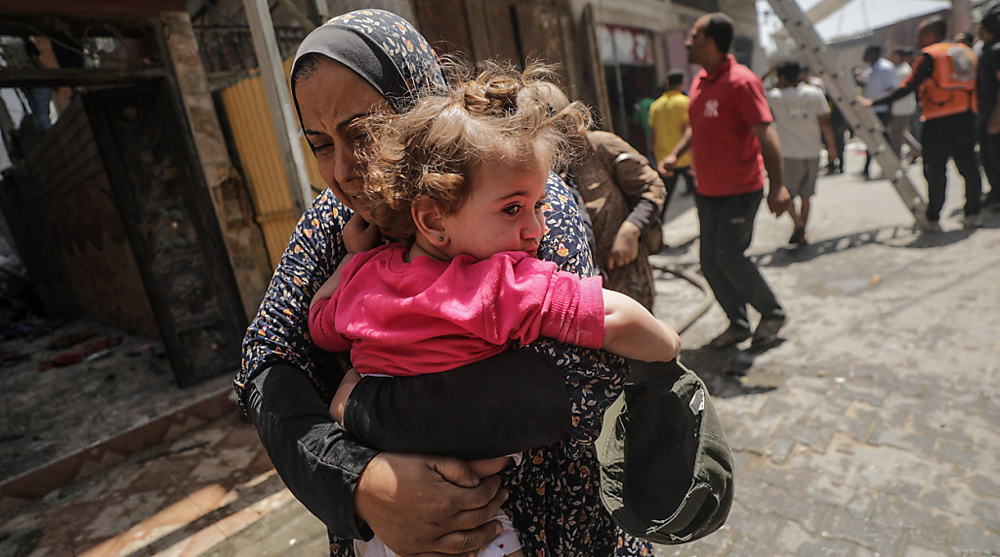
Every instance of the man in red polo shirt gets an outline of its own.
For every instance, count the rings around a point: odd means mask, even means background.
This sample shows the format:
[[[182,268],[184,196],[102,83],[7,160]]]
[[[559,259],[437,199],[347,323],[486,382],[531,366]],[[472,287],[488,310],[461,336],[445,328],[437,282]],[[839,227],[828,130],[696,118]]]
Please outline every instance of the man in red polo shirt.
[[[769,182],[767,202],[772,213],[779,217],[789,209],[792,199],[783,184],[781,150],[762,82],[752,71],[736,62],[729,52],[734,32],[732,20],[723,13],[712,13],[697,20],[686,42],[690,62],[704,67],[694,79],[690,93],[689,117],[690,125],[685,135],[671,153],[659,162],[659,170],[665,174],[672,172],[678,157],[691,148],[697,181],[696,202],[700,225],[700,255],[702,271],[730,322],[729,328],[710,342],[715,348],[727,348],[752,337],[752,347],[763,348],[774,344],[786,318],[784,310],[758,268],[746,255],[752,239],[755,217],[764,194],[765,181]],[[752,335],[747,310],[748,303],[762,315]]]

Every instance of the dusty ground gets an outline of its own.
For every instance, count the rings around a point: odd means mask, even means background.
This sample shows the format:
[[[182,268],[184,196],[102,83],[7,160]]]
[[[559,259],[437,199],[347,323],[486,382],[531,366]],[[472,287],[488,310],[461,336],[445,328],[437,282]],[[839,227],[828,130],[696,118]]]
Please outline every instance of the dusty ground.
[[[223,377],[183,390],[177,387],[161,342],[156,339],[123,331],[87,320],[44,321],[41,331],[36,335],[0,341],[0,392],[4,393],[0,407],[0,477],[6,480],[42,466],[52,461],[146,422],[158,415],[208,393],[215,392],[231,381],[230,376]],[[44,364],[59,355],[107,341],[114,345],[85,357],[79,363],[40,371]],[[67,347],[55,349],[49,347],[53,341],[83,334],[93,332],[92,338]]]

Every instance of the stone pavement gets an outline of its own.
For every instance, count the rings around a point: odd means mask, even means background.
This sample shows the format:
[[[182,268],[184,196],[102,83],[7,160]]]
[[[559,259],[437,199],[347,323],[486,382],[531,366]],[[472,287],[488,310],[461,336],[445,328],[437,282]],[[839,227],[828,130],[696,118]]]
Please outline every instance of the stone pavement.
[[[824,555],[865,556],[1000,555],[1000,401],[1000,319],[996,302],[1000,293],[1000,214],[986,214],[986,228],[963,231],[955,220],[962,201],[961,182],[952,175],[941,235],[919,236],[908,229],[909,215],[886,180],[864,182],[845,176],[821,178],[810,229],[811,246],[791,251],[783,245],[791,231],[790,221],[761,214],[752,251],[790,314],[782,345],[758,355],[746,350],[719,351],[699,347],[725,328],[726,320],[717,305],[684,334],[686,363],[702,375],[710,385],[736,457],[736,502],[727,525],[713,536],[686,546],[657,548],[657,555]],[[685,214],[668,225],[668,240],[681,241],[697,229],[692,215]],[[924,183],[917,167],[910,167],[910,177],[919,187]],[[697,261],[694,247],[679,257],[684,261]]]
[[[744,346],[722,351],[702,347],[727,325],[721,310],[713,306],[683,333],[684,361],[708,382],[736,456],[736,501],[728,523],[718,533],[686,546],[657,546],[657,556],[866,556],[1000,555],[1000,397],[997,384],[1000,379],[1000,213],[987,213],[983,229],[962,230],[955,214],[962,202],[960,182],[953,174],[940,235],[918,235],[910,230],[911,218],[886,180],[863,182],[849,176],[821,177],[807,247],[790,251],[785,243],[792,227],[787,217],[777,220],[762,211],[752,252],[790,314],[781,344],[758,354]],[[248,425],[230,417],[196,430],[0,518],[0,555],[322,555],[324,529],[280,487]],[[688,198],[680,197],[665,228],[665,240],[675,247],[654,258],[657,265],[697,271],[697,224]],[[663,273],[658,283],[657,315],[675,325],[698,313],[703,293],[671,273]],[[907,167],[918,188],[923,183],[918,167]],[[857,152],[849,153],[849,170],[861,165]]]

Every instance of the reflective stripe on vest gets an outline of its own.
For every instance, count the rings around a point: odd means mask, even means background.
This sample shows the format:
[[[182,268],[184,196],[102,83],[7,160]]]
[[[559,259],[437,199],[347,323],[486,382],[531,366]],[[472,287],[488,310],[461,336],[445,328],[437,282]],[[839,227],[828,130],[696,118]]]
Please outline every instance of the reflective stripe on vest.
[[[976,58],[974,53],[969,47],[959,43],[936,43],[921,50],[933,58],[934,66],[932,75],[922,83],[919,90],[923,119],[928,120],[976,110],[975,84],[976,74]]]

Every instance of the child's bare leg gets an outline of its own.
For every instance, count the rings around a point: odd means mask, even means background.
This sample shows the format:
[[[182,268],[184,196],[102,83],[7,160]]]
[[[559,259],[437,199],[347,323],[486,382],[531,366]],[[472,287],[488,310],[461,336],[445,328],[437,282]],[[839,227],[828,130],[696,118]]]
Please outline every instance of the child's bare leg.
[[[334,397],[331,402],[330,409],[331,417],[343,426],[343,420],[346,403],[354,387],[360,381],[361,377],[353,367],[347,371],[343,380]]]
[[[468,461],[468,464],[472,472],[481,479],[494,475],[498,473],[512,464],[514,459],[508,456],[491,459]],[[503,550],[504,539],[510,540],[510,545],[516,545],[516,534],[508,517],[499,515],[495,518],[499,518],[505,529],[500,538],[487,545],[486,551],[480,552],[495,556],[498,549]],[[511,552],[502,553],[506,557],[525,557],[525,553],[521,549],[517,549]]]

